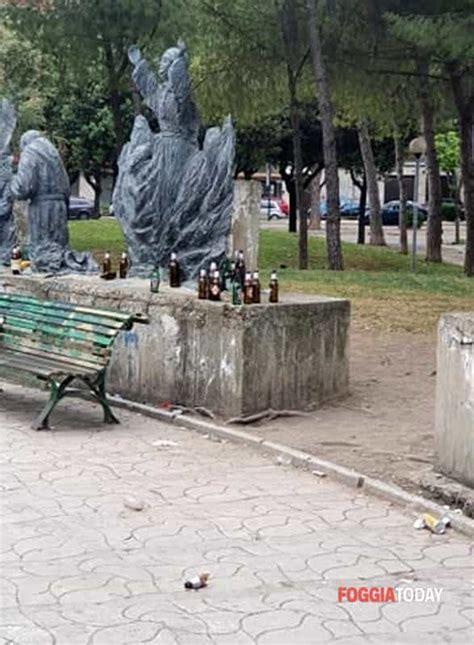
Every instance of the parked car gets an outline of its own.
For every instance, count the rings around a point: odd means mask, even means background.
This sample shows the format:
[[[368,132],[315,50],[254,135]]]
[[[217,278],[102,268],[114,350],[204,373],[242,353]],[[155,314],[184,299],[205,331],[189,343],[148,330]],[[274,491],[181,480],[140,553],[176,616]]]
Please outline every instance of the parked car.
[[[352,218],[357,219],[359,212],[359,204],[357,201],[345,198],[340,198],[340,211],[341,217]],[[328,209],[327,202],[322,202],[320,207],[321,215],[322,219],[326,219]]]
[[[399,214],[400,204],[399,200],[393,200],[384,204],[381,211],[382,217],[383,226],[399,226]],[[418,216],[417,214],[418,224],[419,228],[427,218],[428,214],[427,210],[423,207],[417,204]],[[407,201],[407,227],[411,228],[413,219],[414,203],[411,201]]]
[[[77,220],[96,219],[100,216],[95,213],[94,208],[94,203],[90,200],[79,197],[70,197],[69,204],[68,215],[68,219],[73,220]]]
[[[275,219],[279,220],[284,218],[286,216],[281,209],[279,203],[274,199],[269,200],[262,197],[260,205],[260,214],[261,218],[266,218],[269,220]]]
[[[278,204],[280,209],[285,216],[289,216],[289,204],[286,202],[281,198],[275,198],[275,200]]]

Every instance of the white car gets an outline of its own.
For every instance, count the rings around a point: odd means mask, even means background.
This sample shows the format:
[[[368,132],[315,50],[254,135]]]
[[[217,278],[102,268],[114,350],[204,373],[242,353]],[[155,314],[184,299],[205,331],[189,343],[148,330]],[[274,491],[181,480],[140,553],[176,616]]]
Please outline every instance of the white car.
[[[260,205],[260,214],[261,218],[265,218],[269,220],[276,219],[281,219],[285,217],[285,216],[279,205],[277,201],[269,199],[263,198],[262,197]]]

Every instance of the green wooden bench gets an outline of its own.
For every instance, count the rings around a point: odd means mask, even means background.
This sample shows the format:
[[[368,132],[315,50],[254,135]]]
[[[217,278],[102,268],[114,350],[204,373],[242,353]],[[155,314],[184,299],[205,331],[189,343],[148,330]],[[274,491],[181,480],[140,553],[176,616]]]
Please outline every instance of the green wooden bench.
[[[69,387],[74,380],[82,381],[88,388],[93,398],[99,402],[104,410],[104,423],[119,423],[108,403],[105,390],[106,369],[110,361],[113,343],[121,331],[132,329],[134,323],[148,323],[147,317],[141,314],[132,314],[59,302],[42,300],[22,295],[0,293],[0,367],[32,374],[49,385],[50,399],[32,426],[37,430],[49,429],[48,420],[57,403],[73,391]]]

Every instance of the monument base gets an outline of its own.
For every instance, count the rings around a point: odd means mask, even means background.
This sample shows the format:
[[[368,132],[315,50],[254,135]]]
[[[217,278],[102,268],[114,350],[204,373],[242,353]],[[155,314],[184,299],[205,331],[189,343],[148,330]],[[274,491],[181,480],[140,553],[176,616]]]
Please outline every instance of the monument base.
[[[436,405],[436,465],[441,472],[469,486],[474,488],[474,313],[466,313],[448,314],[441,317],[438,330]]]
[[[124,332],[115,344],[108,380],[108,391],[132,400],[154,404],[169,402],[189,407],[202,406],[226,418],[253,414],[268,409],[311,409],[328,400],[346,395],[349,387],[348,336],[350,317],[350,301],[324,297],[284,296],[281,303],[234,307],[228,302],[216,303],[198,300],[195,292],[187,289],[171,289],[165,286],[158,295],[150,293],[148,281],[131,279],[106,282],[95,277],[69,276],[52,278],[0,275],[2,290],[32,295],[41,298],[147,314],[151,324],[138,326],[131,332]],[[261,294],[266,301],[269,295]]]

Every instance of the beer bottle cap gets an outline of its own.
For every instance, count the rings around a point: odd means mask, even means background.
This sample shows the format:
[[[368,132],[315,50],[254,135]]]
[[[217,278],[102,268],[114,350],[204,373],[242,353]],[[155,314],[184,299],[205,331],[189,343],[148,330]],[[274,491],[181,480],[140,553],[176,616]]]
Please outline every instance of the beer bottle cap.
[[[126,259],[128,256],[127,257],[127,252],[123,251],[125,252],[122,252],[122,259]]]
[[[277,272],[275,271],[274,270],[271,274],[271,278],[272,280],[276,280],[277,278]]]
[[[207,273],[206,275],[206,271],[205,269],[201,269],[200,272],[200,276],[202,277],[206,277]]]
[[[250,272],[246,272],[246,279],[249,280],[250,280],[252,276]]]
[[[109,252],[105,252],[105,258],[108,259],[110,258],[110,254]]]
[[[216,262],[211,262],[210,269],[211,272],[213,272],[217,270],[217,266]]]
[[[177,258],[177,256],[175,252],[172,252],[171,255],[171,260],[176,260]]]
[[[254,271],[253,274],[253,278],[255,279],[259,279],[259,271],[257,270],[258,271]]]
[[[221,275],[220,274],[219,270],[215,270],[214,275],[215,278],[217,278]]]

